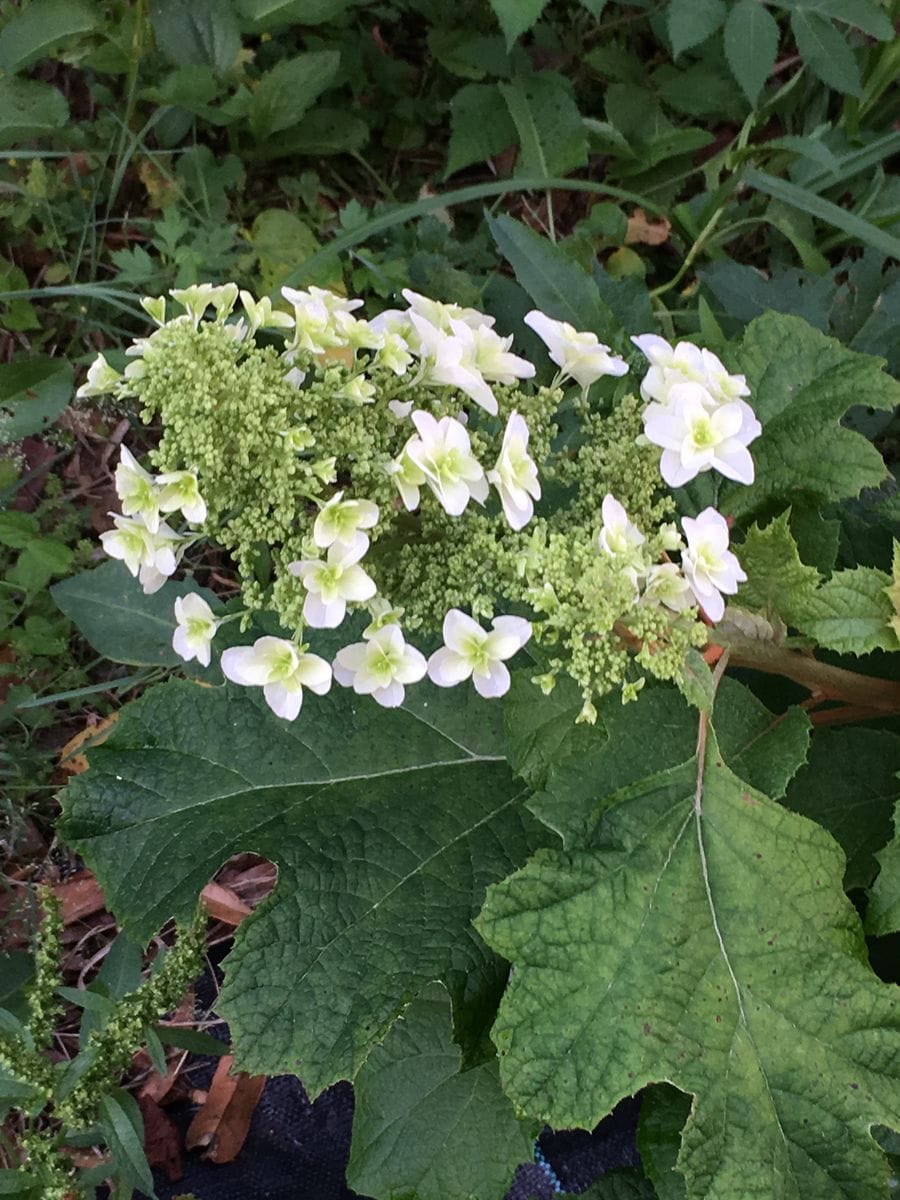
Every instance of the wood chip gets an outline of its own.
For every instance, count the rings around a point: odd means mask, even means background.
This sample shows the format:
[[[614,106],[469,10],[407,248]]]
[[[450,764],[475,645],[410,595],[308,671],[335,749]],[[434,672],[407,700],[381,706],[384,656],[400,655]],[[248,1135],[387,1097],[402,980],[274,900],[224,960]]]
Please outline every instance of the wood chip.
[[[84,870],[65,881],[54,886],[53,891],[62,904],[62,913],[64,925],[68,926],[105,909],[106,902],[99,884],[91,872]]]
[[[205,1148],[205,1158],[217,1163],[232,1162],[240,1151],[246,1139],[252,1117],[265,1085],[265,1076],[251,1076],[241,1072],[234,1075],[228,1074],[234,1062],[232,1056],[225,1056],[220,1059],[205,1102],[192,1121],[187,1131],[185,1141],[188,1149]]]
[[[207,911],[212,918],[236,927],[248,916],[252,914],[252,909],[230,888],[214,882],[207,885],[202,891],[202,899]]]

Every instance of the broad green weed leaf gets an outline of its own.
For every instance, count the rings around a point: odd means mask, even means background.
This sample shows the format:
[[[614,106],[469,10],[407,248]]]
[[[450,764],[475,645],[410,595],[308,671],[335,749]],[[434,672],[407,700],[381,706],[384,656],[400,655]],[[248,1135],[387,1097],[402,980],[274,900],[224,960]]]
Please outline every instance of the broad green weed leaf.
[[[587,133],[575,101],[572,86],[566,78],[557,72],[545,71],[507,84],[502,82],[499,87],[518,135],[520,148],[517,170],[520,175],[543,177],[563,176],[587,163],[588,147]]]
[[[357,1077],[348,1182],[353,1191],[372,1196],[415,1196],[417,1200],[468,1200],[472,1196],[500,1197],[505,1191],[517,1165],[531,1157],[538,1126],[531,1122],[520,1122],[501,1089],[495,1057],[463,1070],[460,1049],[452,1040],[451,1003],[444,988],[434,983],[424,990],[392,1027],[383,1044],[374,1050]]]
[[[857,28],[879,40],[890,40],[895,34],[889,15],[874,0],[786,0],[784,7],[789,9],[833,19]]]
[[[747,328],[737,358],[752,390],[752,401],[764,431],[753,447],[757,481],[749,487],[729,484],[722,489],[720,509],[742,520],[778,501],[823,505],[857,495],[865,487],[878,487],[888,474],[878,450],[862,436],[840,425],[840,418],[863,397],[871,408],[890,410],[900,402],[900,384],[882,370],[880,360],[850,351],[796,317],[772,313],[757,318]]]
[[[898,804],[894,817],[895,836],[878,855],[879,873],[871,890],[866,915],[867,932],[878,937],[900,931],[900,804]]]
[[[828,833],[753,789],[729,769],[711,732],[698,761],[639,780],[600,821],[590,846],[565,851],[543,850],[508,880],[491,888],[477,926],[489,943],[515,967],[494,1031],[505,1089],[520,1110],[555,1125],[591,1127],[619,1101],[649,1083],[665,1079],[695,1098],[678,1161],[688,1200],[871,1200],[888,1195],[886,1164],[869,1131],[875,1122],[896,1127],[900,1118],[900,993],[870,973],[859,918],[842,891],[843,855]]]
[[[728,14],[728,10],[723,0],[670,0],[666,13],[669,38],[672,44],[672,52],[675,59],[684,51],[703,42],[722,26]]]
[[[54,586],[50,591],[58,607],[72,621],[95,650],[116,662],[137,666],[177,666],[183,662],[172,648],[172,638],[176,625],[174,614],[174,599],[196,591],[209,603],[216,604],[215,595],[188,580],[167,584],[164,590],[148,596],[120,562],[109,560],[97,567],[73,576]]]
[[[609,332],[618,327],[612,313],[600,298],[596,283],[578,264],[565,257],[555,245],[512,218],[503,215],[486,219],[497,247],[510,264],[519,283],[531,297],[535,305],[550,316],[570,323],[577,329],[598,332]]]
[[[858,567],[837,572],[795,610],[793,622],[801,632],[811,637],[822,647],[848,654],[865,654],[877,649],[900,650],[900,638],[891,623],[895,613],[888,591],[892,580],[886,573],[870,567]]]
[[[516,129],[508,113],[502,96],[496,84],[471,83],[461,88],[450,102],[451,129],[445,178],[463,168],[477,162],[483,162],[502,151],[516,141]]]
[[[190,4],[179,0],[150,0],[150,14],[158,47],[177,66],[209,66],[222,75],[233,66],[241,48],[240,33],[231,0],[191,0]]]
[[[309,108],[332,81],[337,72],[340,61],[340,51],[324,50],[304,53],[281,61],[264,75],[253,95],[250,108],[250,126],[255,136],[262,140],[297,124]]]
[[[740,560],[749,580],[739,588],[738,603],[742,607],[761,612],[767,616],[778,615],[787,623],[793,623],[794,616],[815,593],[821,578],[817,570],[801,561],[795,539],[789,525],[791,514],[787,510],[761,529],[757,523],[751,526],[739,551]]]
[[[791,28],[800,54],[812,72],[827,85],[847,94],[859,97],[862,86],[858,64],[843,32],[839,32],[827,19],[805,9],[796,9],[791,14]]]
[[[29,4],[6,19],[0,34],[0,68],[5,72],[13,72],[27,67],[56,47],[62,46],[70,39],[94,30],[101,21],[101,14],[95,5],[87,0],[32,0]]]
[[[275,894],[241,926],[229,959],[219,1012],[228,1020],[241,1067],[256,1073],[300,1070],[312,1091],[354,1074],[411,998],[429,981],[493,970],[492,961],[470,924],[488,884],[502,878],[547,836],[523,808],[522,785],[513,779],[503,756],[500,706],[421,684],[404,709],[387,710],[336,687],[325,697],[309,698],[296,724],[282,723],[268,711],[260,694],[172,682],[152,690],[124,710],[108,742],[90,753],[90,769],[66,792],[66,838],[91,862],[117,915],[134,938],[146,937],[172,914],[188,918],[204,885],[231,854],[251,849],[278,864]]]
[[[73,397],[72,368],[64,359],[37,356],[28,360],[20,360],[0,365],[0,442],[13,442],[43,431],[63,412]]]
[[[311,26],[329,21],[351,7],[362,2],[362,0],[236,0],[236,7],[239,14],[246,21],[252,22],[261,32],[269,31],[273,26],[293,23]]]
[[[847,859],[844,889],[868,887],[877,872],[875,855],[891,838],[893,805],[900,797],[900,781],[896,778],[900,767],[900,737],[888,731],[863,728],[832,729],[824,728],[814,732],[807,764],[800,769],[788,788],[784,801],[788,807],[814,820],[827,829],[843,848]]]
[[[509,46],[536,23],[547,3],[547,0],[488,0],[495,14]]]
[[[756,0],[737,0],[727,16],[724,32],[724,45],[727,61],[732,73],[752,106],[756,107],[762,89],[775,62],[780,37],[777,22],[765,7]]]

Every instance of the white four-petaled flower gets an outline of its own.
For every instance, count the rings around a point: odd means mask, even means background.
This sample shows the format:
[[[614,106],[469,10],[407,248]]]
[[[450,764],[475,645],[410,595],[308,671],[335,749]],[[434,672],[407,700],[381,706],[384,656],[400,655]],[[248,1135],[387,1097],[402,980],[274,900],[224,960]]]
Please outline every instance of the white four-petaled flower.
[[[290,721],[296,719],[302,706],[303,689],[308,688],[319,696],[327,693],[331,685],[332,674],[330,665],[319,656],[303,652],[292,642],[279,638],[267,636],[257,639],[253,645],[226,649],[221,656],[221,668],[227,679],[244,686],[263,686],[266,702],[276,715]]]
[[[645,438],[663,449],[659,472],[671,487],[681,486],[705,471],[714,469],[729,478],[746,485],[754,481],[754,465],[747,447],[761,432],[761,425],[744,397],[750,394],[744,376],[729,374],[717,356],[688,342],[681,342],[674,347],[654,333],[631,338],[651,364],[641,384],[641,395],[648,403],[643,415]]]
[[[358,563],[366,547],[333,544],[328,549],[327,560],[302,560],[289,564],[289,571],[301,579],[307,591],[303,609],[304,620],[313,628],[334,628],[340,625],[344,618],[348,601],[360,603],[370,599],[377,593],[376,584]]]
[[[195,592],[175,600],[174,608],[177,624],[172,641],[173,648],[178,655],[187,662],[195,659],[205,667],[209,666],[211,659],[211,643],[216,633],[219,623],[207,602]]]
[[[344,492],[340,491],[333,495],[320,511],[314,523],[313,540],[321,550],[336,546],[354,556],[352,561],[359,561],[369,548],[369,537],[362,531],[376,526],[379,516],[378,506],[373,501],[354,499],[343,500]]]
[[[411,414],[418,435],[408,440],[400,463],[404,457],[416,467],[447,513],[452,516],[460,516],[471,499],[483,504],[488,494],[488,485],[483,469],[472,454],[469,435],[461,422],[451,417],[443,417],[439,421],[431,414],[418,410]],[[403,493],[403,487],[407,486],[410,499],[418,485],[412,482],[417,477],[402,469],[394,473],[407,507],[412,507]],[[401,475],[409,482],[401,485]]]
[[[698,603],[713,623],[720,620],[724,613],[725,604],[722,594],[734,594],[739,586],[747,577],[734,553],[729,550],[729,529],[725,518],[712,507],[708,507],[695,518],[683,517],[682,524],[688,545],[682,553],[682,568]]]
[[[333,664],[334,678],[341,686],[352,687],[357,694],[370,695],[383,707],[398,707],[405,697],[405,685],[417,682],[427,673],[425,657],[415,648],[406,644],[400,627],[392,623],[383,626],[370,634],[364,634],[365,640],[351,645],[339,651]]]
[[[106,553],[111,557],[123,561],[130,573],[139,578],[145,594],[154,594],[176,570],[184,539],[164,522],[159,522],[157,529],[152,532],[143,522],[111,512],[116,529],[101,534],[101,542]]]
[[[197,478],[193,472],[182,470],[159,475],[155,481],[160,486],[159,499],[159,507],[162,512],[169,513],[180,510],[187,521],[195,525],[201,525],[207,518],[207,505],[200,494]]]
[[[536,466],[528,453],[529,429],[521,415],[514,411],[509,415],[499,457],[494,468],[487,472],[486,479],[497,488],[505,516],[510,526],[515,530],[521,530],[533,516],[534,501],[541,498],[541,490]]]
[[[491,632],[486,630],[470,616],[457,609],[450,609],[444,618],[443,629],[444,646],[433,654],[428,661],[428,674],[432,682],[442,687],[451,687],[471,677],[477,692],[485,698],[500,697],[509,690],[510,676],[505,662],[516,654],[530,639],[533,630],[529,621],[513,616],[501,616],[493,619]]]
[[[636,583],[638,576],[644,569],[643,553],[640,548],[645,541],[644,535],[628,517],[623,505],[609,493],[603,500],[601,509],[602,523],[598,538],[598,544],[601,551],[620,562],[629,578]]]
[[[604,376],[621,376],[627,373],[628,367],[622,358],[611,353],[609,347],[599,342],[597,336],[590,332],[580,332],[566,322],[554,320],[539,310],[532,310],[524,318],[525,323],[537,333],[547,347],[551,360],[559,366],[564,376],[572,377],[585,391],[594,382]]]
[[[679,487],[706,470],[715,469],[728,478],[744,484],[753,483],[754,464],[747,446],[761,430],[755,419],[747,422],[745,411],[750,406],[739,402],[715,403],[706,389],[699,383],[681,382],[669,388],[667,404],[649,403],[643,414],[644,432],[649,441],[663,449],[659,471],[668,486]]]

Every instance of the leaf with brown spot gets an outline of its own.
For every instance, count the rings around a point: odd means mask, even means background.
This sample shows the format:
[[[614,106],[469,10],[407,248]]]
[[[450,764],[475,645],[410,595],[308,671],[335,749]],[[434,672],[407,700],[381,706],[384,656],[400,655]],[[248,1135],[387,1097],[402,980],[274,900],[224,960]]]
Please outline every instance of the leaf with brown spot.
[[[637,207],[628,219],[625,240],[626,245],[641,244],[652,246],[661,245],[668,241],[671,231],[671,222],[664,217],[652,220],[648,218],[642,208]]]

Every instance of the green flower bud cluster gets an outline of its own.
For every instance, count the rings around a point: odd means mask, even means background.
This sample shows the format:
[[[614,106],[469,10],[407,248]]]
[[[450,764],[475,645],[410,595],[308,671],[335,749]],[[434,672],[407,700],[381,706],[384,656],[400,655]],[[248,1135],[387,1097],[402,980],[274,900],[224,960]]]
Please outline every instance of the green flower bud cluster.
[[[294,315],[241,292],[244,316],[232,316],[238,289],[200,285],[175,296],[187,311],[167,321],[163,297],[144,302],[160,328],[136,344],[124,378],[98,359],[81,394],[109,391],[138,397],[146,422],[161,422],[162,436],[152,461],[163,472],[193,472],[207,508],[202,532],[232,555],[250,622],[252,610],[269,609],[300,643],[313,628],[338,625],[347,607],[401,613],[404,627],[436,634],[451,608],[489,619],[499,610],[534,617],[534,637],[547,659],[540,681],[545,690],[565,671],[583,690],[586,720],[596,698],[615,688],[632,698],[646,674],[678,681],[688,649],[707,638],[677,564],[662,568],[672,575],[654,576],[680,542],[668,523],[676,509],[659,476],[659,450],[641,438],[643,403],[632,394],[598,406],[585,382],[585,354],[591,354],[591,378],[625,371],[596,346],[578,343],[569,375],[583,384],[574,397],[564,391],[565,369],[550,388],[525,385],[535,368],[515,356],[483,315],[406,293],[411,308],[364,321],[351,314],[360,304],[318,289],[283,292]],[[352,501],[377,506],[375,523],[323,541],[319,519],[329,506]],[[602,506],[614,496],[621,514],[621,548],[601,547]]]

